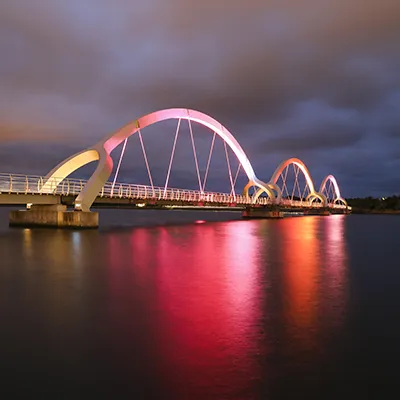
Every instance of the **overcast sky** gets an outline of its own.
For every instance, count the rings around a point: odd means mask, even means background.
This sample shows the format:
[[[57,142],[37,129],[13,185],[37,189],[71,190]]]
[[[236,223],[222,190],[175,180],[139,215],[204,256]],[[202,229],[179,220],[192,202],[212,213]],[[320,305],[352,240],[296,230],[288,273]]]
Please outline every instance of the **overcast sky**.
[[[246,151],[259,178],[268,180],[278,163],[287,157],[299,157],[306,163],[317,182],[330,172],[337,177],[345,197],[400,194],[400,0],[203,0],[196,2],[185,0],[1,0],[0,9],[0,172],[20,172],[44,174],[63,158],[96,142],[109,133],[144,114],[163,108],[182,107],[197,109],[217,119],[233,133]]]

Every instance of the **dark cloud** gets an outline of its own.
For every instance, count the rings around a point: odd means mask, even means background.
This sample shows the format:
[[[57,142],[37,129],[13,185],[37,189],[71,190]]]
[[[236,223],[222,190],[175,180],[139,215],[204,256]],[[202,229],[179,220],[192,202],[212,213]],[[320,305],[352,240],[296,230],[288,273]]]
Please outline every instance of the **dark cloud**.
[[[347,191],[367,194],[371,182],[362,169],[375,176],[369,165],[379,165],[381,180],[376,176],[375,191],[398,190],[398,175],[394,167],[399,158],[393,148],[399,136],[400,94],[400,2],[396,0],[369,1],[253,0],[249,3],[237,0],[205,0],[201,2],[149,0],[141,3],[121,0],[103,0],[56,2],[49,0],[5,0],[0,3],[0,164],[2,170],[44,170],[73,150],[88,146],[110,132],[141,115],[161,108],[184,107],[197,109],[213,116],[230,129],[244,147],[260,176],[269,176],[280,161],[289,156],[303,157],[318,179],[326,173],[337,171]],[[163,151],[155,137],[148,140],[148,147]],[[40,144],[13,157],[27,142]],[[32,166],[36,161],[44,168]]]
[[[314,151],[320,149],[324,149],[328,148],[334,151],[338,148],[353,145],[360,141],[363,135],[360,130],[354,132],[350,131],[346,132],[347,129],[338,130],[336,126],[328,126],[324,127],[319,127],[320,129],[313,132],[307,132],[305,133],[301,130],[290,136],[272,139],[266,142],[264,151],[287,151],[288,149],[295,154],[305,150],[310,151]]]
[[[313,152],[320,150],[328,149],[333,151],[345,147],[357,145],[358,142],[363,139],[365,132],[356,112],[343,109],[337,109],[318,101],[311,100],[298,105],[290,111],[291,117],[267,127],[264,144],[258,144],[257,149],[260,153],[275,152],[284,152],[289,151],[295,154]]]
[[[10,173],[36,175],[46,175],[57,163],[82,149],[80,147],[72,144],[54,144],[43,146],[41,143],[29,142],[24,141],[17,144],[13,143],[2,143],[0,147],[0,165],[3,167],[1,172]]]

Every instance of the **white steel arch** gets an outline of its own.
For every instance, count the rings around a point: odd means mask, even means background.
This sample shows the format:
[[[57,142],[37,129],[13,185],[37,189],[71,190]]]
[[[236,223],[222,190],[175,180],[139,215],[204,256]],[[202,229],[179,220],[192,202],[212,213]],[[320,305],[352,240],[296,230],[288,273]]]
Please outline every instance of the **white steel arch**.
[[[276,169],[267,185],[271,189],[277,193],[276,197],[276,201],[279,205],[282,199],[282,194],[281,190],[277,184],[277,182],[284,169],[291,164],[295,164],[301,170],[305,177],[307,185],[309,189],[310,193],[307,197],[307,200],[311,201],[315,199],[319,199],[324,205],[326,202],[325,196],[320,193],[316,192],[311,176],[308,169],[304,163],[300,159],[296,158],[290,158],[283,161]],[[254,202],[263,192],[263,188],[259,188],[254,196]]]
[[[336,197],[334,201],[334,203],[343,202],[347,207],[347,203],[346,201],[341,195],[340,189],[336,179],[333,175],[329,175],[325,177],[320,186],[319,193],[322,194],[326,188],[328,181],[332,182],[334,189]]]
[[[56,166],[46,177],[46,181],[42,188],[41,192],[46,193],[50,192],[64,179],[70,174],[79,168],[93,161],[99,161],[96,169],[75,201],[75,209],[85,211],[89,211],[91,206],[104,185],[112,173],[113,166],[113,162],[110,156],[111,152],[126,139],[140,130],[158,122],[170,119],[184,119],[195,122],[207,127],[221,137],[228,145],[236,155],[244,170],[249,180],[249,184],[258,187],[261,193],[265,192],[274,200],[275,196],[270,186],[257,178],[249,160],[241,146],[230,132],[221,124],[211,117],[198,111],[182,108],[172,108],[158,111],[151,113],[129,123],[112,134],[107,136],[91,148],[85,150],[70,157]]]

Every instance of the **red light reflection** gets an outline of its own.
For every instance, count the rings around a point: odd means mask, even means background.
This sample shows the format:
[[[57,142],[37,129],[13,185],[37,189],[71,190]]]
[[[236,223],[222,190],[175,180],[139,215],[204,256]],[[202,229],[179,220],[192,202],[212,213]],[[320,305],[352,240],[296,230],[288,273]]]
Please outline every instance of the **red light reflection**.
[[[252,223],[233,222],[223,224],[203,225],[196,227],[158,228],[158,239],[147,251],[153,251],[157,260],[156,283],[156,299],[160,326],[156,330],[161,336],[155,341],[161,346],[159,350],[163,357],[163,374],[170,376],[170,391],[175,387],[183,388],[178,382],[195,380],[204,382],[204,387],[212,387],[211,381],[228,389],[234,381],[236,389],[241,385],[245,387],[248,383],[246,376],[240,373],[238,365],[255,370],[254,359],[252,352],[256,347],[253,339],[259,334],[255,321],[260,315],[257,276],[259,268],[256,256],[257,238],[252,232],[253,227]],[[182,392],[182,398],[193,398],[194,393]],[[222,241],[223,246],[215,246]]]
[[[336,326],[328,320],[339,321],[335,313],[341,313],[345,305],[344,291],[346,263],[343,229],[344,218],[332,216],[292,218],[275,221],[245,221],[134,229],[130,232],[109,235],[110,326],[116,326],[115,347],[124,355],[128,344],[137,340],[143,345],[143,360],[151,360],[150,372],[164,378],[165,390],[175,399],[213,398],[212,388],[218,388],[219,398],[245,392],[269,373],[260,367],[260,357],[265,358],[267,353],[294,359],[298,353],[325,347],[320,342],[329,334],[338,332]],[[280,329],[283,320],[284,331]],[[283,302],[283,319],[281,307]]]

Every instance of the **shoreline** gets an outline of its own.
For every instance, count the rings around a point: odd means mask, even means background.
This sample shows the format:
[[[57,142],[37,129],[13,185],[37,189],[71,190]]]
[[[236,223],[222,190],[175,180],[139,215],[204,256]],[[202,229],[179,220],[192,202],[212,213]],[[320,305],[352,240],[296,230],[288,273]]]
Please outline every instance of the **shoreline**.
[[[386,210],[366,209],[358,209],[354,207],[353,206],[351,213],[352,214],[366,214],[385,215],[400,215],[400,210]]]

